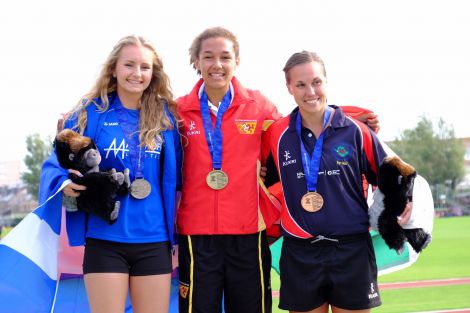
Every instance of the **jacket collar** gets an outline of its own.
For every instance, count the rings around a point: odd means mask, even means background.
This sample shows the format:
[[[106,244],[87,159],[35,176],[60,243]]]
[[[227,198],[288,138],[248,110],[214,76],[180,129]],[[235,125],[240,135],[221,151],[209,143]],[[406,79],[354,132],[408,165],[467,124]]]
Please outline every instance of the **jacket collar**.
[[[233,99],[230,107],[235,107],[247,102],[254,101],[253,97],[251,97],[249,93],[240,83],[234,76],[231,81],[234,91]],[[200,110],[199,91],[200,88],[203,83],[202,77],[196,84],[191,91],[187,96],[187,101],[184,102],[188,105],[185,105],[179,109],[182,111]]]
[[[333,130],[333,131],[339,128],[347,127],[347,126],[351,125],[351,120],[347,119],[344,113],[341,109],[341,108],[335,105],[331,105],[329,106],[335,109],[335,113],[334,114],[330,125]],[[298,114],[299,108],[297,107],[291,112],[290,116],[289,125],[289,129],[288,131],[292,132],[296,132],[296,119]]]

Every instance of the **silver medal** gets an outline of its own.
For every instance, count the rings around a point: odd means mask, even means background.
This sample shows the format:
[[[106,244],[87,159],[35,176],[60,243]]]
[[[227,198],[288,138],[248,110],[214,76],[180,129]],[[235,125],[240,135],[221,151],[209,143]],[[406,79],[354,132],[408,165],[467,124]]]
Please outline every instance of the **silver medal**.
[[[134,198],[139,199],[143,199],[147,197],[150,193],[151,191],[151,187],[150,183],[143,178],[138,178],[140,179],[135,179],[132,183],[130,188],[131,190],[131,194]]]

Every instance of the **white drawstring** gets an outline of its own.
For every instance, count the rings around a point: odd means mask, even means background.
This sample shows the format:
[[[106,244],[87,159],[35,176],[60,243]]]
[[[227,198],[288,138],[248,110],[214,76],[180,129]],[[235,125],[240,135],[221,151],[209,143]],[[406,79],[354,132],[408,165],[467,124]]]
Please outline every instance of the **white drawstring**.
[[[322,235],[319,235],[315,237],[315,239],[310,242],[312,244],[322,240],[327,240],[335,242],[339,242],[339,240],[337,239],[329,238]]]

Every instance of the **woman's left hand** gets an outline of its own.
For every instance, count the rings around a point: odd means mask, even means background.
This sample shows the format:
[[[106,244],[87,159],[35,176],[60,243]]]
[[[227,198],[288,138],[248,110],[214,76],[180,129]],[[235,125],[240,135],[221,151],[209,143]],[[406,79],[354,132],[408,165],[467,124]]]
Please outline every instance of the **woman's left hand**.
[[[267,174],[267,167],[263,166],[261,166],[260,169],[260,177],[263,182],[265,181],[265,178]]]
[[[403,228],[409,221],[411,217],[412,207],[412,202],[408,202],[404,210],[401,215],[397,217],[397,221],[399,225]]]
[[[368,113],[358,116],[357,119],[365,123],[376,133],[379,131],[380,127],[380,125],[378,117],[376,113],[370,112],[372,113]]]

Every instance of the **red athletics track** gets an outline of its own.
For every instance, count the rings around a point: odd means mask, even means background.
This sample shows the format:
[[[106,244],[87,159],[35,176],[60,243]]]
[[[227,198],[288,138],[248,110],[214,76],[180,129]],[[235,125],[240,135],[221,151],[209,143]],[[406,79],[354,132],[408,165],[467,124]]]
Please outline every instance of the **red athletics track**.
[[[411,288],[429,287],[436,286],[457,285],[466,284],[470,284],[470,277],[468,278],[445,279],[439,280],[427,280],[419,281],[405,282],[387,283],[379,284],[379,289],[382,290],[392,289]]]
[[[435,280],[429,280],[415,281],[407,282],[385,283],[379,284],[379,289],[382,290],[392,289],[411,288],[431,287],[436,286],[457,285],[466,284],[470,284],[470,277],[466,278],[447,279]],[[273,291],[272,293],[273,297],[279,297],[279,291]],[[470,312],[468,311],[457,311],[460,312]]]

